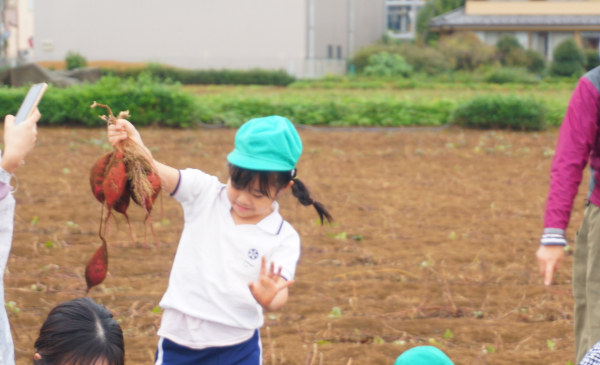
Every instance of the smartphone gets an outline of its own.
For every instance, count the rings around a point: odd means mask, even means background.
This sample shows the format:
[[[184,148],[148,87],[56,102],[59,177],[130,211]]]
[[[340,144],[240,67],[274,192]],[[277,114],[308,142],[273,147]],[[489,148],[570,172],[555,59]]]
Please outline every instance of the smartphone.
[[[34,111],[38,105],[42,97],[48,86],[46,83],[33,84],[28,92],[26,97],[21,105],[17,114],[14,124],[15,126],[21,123],[27,119]]]

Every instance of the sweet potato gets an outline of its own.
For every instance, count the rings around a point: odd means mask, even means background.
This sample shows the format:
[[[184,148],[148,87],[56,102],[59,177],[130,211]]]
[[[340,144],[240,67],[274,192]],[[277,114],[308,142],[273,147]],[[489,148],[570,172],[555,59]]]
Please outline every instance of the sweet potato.
[[[91,288],[98,285],[103,282],[107,274],[108,264],[108,256],[106,240],[102,239],[102,245],[94,254],[87,263],[85,271],[85,275],[87,286],[87,294]]]
[[[107,167],[105,177],[103,183],[103,188],[105,197],[105,201],[109,210],[109,215],[117,202],[120,200],[127,184],[127,174],[125,162],[123,160],[123,152],[118,150],[113,155]]]
[[[108,164],[113,155],[113,151],[104,155],[97,160],[92,167],[90,174],[90,183],[92,191],[97,200],[101,203],[105,203],[105,197],[104,193],[103,184]]]

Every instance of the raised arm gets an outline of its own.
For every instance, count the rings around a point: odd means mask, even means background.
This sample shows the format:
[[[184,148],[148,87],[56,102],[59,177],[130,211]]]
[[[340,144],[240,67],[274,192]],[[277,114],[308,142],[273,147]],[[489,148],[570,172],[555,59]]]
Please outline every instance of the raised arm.
[[[179,171],[176,169],[160,163],[153,159],[151,152],[144,144],[138,131],[129,121],[120,118],[117,123],[108,127],[108,134],[110,145],[115,146],[120,141],[130,139],[142,147],[152,159],[161,178],[162,182],[162,189],[170,194],[172,194],[176,188],[179,181]]]

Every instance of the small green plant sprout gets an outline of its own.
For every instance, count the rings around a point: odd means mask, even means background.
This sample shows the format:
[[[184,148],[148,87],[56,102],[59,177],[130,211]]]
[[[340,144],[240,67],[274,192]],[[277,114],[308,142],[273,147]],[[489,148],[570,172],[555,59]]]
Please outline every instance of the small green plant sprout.
[[[170,220],[162,218],[164,219],[161,220],[161,224],[164,226],[169,226],[171,224]]]
[[[63,173],[68,174],[70,173],[70,169],[66,168],[63,168],[62,171]]]
[[[488,345],[486,350],[487,350],[488,353],[495,353],[496,351],[495,347],[491,345]]]
[[[351,235],[351,239],[357,241],[363,241],[364,239],[362,235],[360,234],[356,234],[352,236]]]
[[[158,146],[154,146],[150,148],[149,147],[150,152],[155,153],[159,152],[159,148]]]
[[[78,228],[79,226],[72,221],[67,221],[66,224],[68,228]]]
[[[572,247],[567,244],[567,245],[564,246],[564,251],[568,253],[573,251]]]
[[[53,241],[50,240],[46,242],[45,245],[46,248],[52,248],[54,245]]]
[[[441,346],[442,344],[434,339],[435,338],[429,338],[428,341],[428,343],[434,346]]]
[[[447,329],[445,332],[443,337],[447,340],[450,339],[454,338],[454,336],[452,332],[451,333],[450,329]]]
[[[454,240],[458,238],[458,236],[455,232],[451,232],[449,236],[450,239]]]
[[[13,301],[9,301],[9,302],[5,304],[6,308],[8,308],[11,312],[16,313],[20,313],[20,309],[17,307],[17,303]]]
[[[329,344],[333,343],[329,340],[321,340],[317,341],[318,346],[319,345]]]
[[[39,218],[36,216],[35,215],[32,219],[30,224],[33,226],[37,225],[39,221]]]
[[[346,232],[342,232],[337,234],[333,233],[329,233],[327,234],[328,236],[336,239],[343,240],[347,239],[347,234]]]
[[[571,361],[567,361],[565,365],[574,365]]]
[[[383,344],[385,344],[386,343],[384,339],[378,336],[374,336],[373,341],[373,343],[378,345]]]
[[[551,340],[547,340],[546,342],[547,346],[551,351],[555,351],[556,347],[556,344]]]
[[[40,286],[35,285],[37,284],[32,284],[34,285],[31,285],[30,289],[34,291],[38,291],[40,292],[44,290],[44,288]]]
[[[162,312],[162,308],[160,306],[156,306],[152,308],[151,312],[155,314],[160,314]]]
[[[553,157],[555,153],[555,150],[547,148],[544,148],[543,155],[545,157]]]
[[[484,315],[482,311],[474,311],[473,314],[475,318],[480,319],[484,317]]]
[[[429,260],[426,260],[420,263],[420,267],[424,268],[433,266],[434,265],[433,261]]]
[[[328,315],[329,318],[341,318],[342,316],[342,312],[340,308],[341,307],[333,307],[331,312]]]
[[[398,346],[402,346],[406,345],[406,341],[401,340],[397,340],[392,342],[393,344]]]
[[[334,149],[333,152],[333,154],[338,155],[343,155],[345,152],[342,150],[338,149]]]

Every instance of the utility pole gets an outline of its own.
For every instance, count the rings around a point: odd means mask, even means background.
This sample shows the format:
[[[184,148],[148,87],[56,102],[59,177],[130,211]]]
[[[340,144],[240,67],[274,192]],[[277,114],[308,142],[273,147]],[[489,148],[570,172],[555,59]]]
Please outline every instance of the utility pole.
[[[5,16],[6,0],[0,0],[0,37],[2,37],[7,28],[6,25],[5,20]],[[0,42],[0,65],[2,65],[6,64],[6,43],[4,39],[2,38]]]

